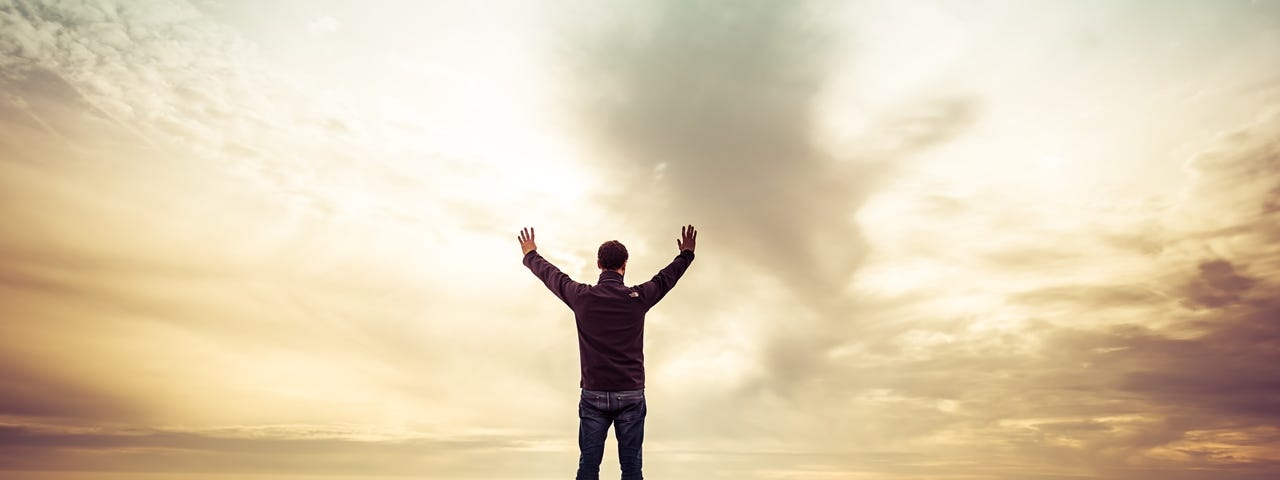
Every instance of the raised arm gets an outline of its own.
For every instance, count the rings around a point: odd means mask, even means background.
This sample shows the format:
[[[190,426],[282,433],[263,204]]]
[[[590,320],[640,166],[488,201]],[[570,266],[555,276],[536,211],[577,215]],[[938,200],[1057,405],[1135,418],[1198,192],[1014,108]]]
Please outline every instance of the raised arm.
[[[682,227],[681,239],[677,239],[677,245],[680,251],[670,264],[662,269],[649,281],[635,287],[647,305],[651,307],[660,301],[674,286],[693,261],[697,232],[693,225]]]
[[[524,255],[523,264],[528,268],[545,284],[548,289],[572,309],[577,298],[589,286],[573,281],[569,276],[545,259],[536,250],[535,233],[533,228],[524,228],[518,237]]]

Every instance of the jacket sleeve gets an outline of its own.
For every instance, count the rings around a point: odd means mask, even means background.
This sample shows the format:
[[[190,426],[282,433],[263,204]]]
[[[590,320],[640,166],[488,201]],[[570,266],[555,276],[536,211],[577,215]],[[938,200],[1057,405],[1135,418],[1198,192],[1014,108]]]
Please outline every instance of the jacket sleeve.
[[[565,303],[570,309],[574,308],[577,299],[589,286],[573,281],[570,277],[545,259],[535,250],[525,255],[523,262],[546,286],[549,290]]]
[[[669,265],[662,269],[649,281],[635,287],[648,307],[656,305],[674,286],[694,259],[694,252],[690,250],[682,250]]]

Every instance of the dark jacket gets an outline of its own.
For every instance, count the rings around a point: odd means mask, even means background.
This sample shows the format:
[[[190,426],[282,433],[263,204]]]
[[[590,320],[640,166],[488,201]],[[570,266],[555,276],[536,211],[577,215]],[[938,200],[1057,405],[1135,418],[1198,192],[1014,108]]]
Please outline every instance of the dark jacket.
[[[610,391],[635,390],[644,388],[643,338],[645,313],[670,291],[694,259],[693,250],[682,250],[669,265],[664,268],[648,282],[629,287],[624,284],[622,275],[612,271],[602,271],[595,286],[576,282],[533,250],[525,255],[523,262],[543,283],[575,313],[579,341],[581,372],[580,386],[584,389]]]

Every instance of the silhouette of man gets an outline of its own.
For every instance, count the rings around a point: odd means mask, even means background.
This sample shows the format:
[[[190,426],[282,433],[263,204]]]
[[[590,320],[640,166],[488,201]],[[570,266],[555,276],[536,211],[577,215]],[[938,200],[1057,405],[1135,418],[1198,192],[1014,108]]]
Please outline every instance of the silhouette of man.
[[[623,282],[628,255],[624,245],[616,241],[608,241],[599,246],[597,266],[602,270],[595,286],[576,282],[542,257],[537,251],[534,228],[523,228],[518,238],[524,254],[523,262],[548,288],[574,312],[578,333],[581,371],[579,413],[579,436],[580,458],[576,478],[580,480],[599,479],[599,469],[610,424],[615,426],[622,480],[643,480],[641,452],[647,408],[644,395],[643,333],[645,313],[670,291],[694,259],[697,232],[691,224],[682,228],[681,238],[677,239],[678,256],[646,283],[628,287]]]

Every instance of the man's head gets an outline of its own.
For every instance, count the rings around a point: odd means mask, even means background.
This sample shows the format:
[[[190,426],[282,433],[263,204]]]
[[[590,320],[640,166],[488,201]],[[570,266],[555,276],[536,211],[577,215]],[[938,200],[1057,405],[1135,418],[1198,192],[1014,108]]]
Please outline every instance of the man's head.
[[[598,267],[604,270],[620,270],[624,269],[628,258],[628,253],[625,246],[616,240],[610,240],[602,244],[598,250]]]

